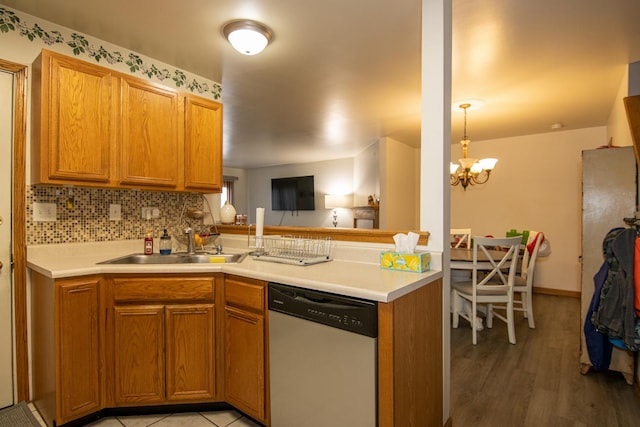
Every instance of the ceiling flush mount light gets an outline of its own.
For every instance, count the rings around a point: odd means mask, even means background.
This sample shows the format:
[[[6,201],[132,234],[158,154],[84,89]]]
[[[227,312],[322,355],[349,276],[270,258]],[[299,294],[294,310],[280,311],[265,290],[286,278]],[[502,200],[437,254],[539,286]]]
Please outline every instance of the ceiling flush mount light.
[[[490,174],[498,160],[494,158],[487,158],[479,160],[474,158],[467,158],[468,146],[470,142],[467,136],[467,109],[472,105],[468,103],[463,103],[458,106],[464,110],[464,134],[463,138],[460,142],[463,152],[463,158],[459,159],[460,165],[453,163],[450,164],[450,184],[454,186],[461,184],[465,192],[468,185],[483,184],[489,180]]]
[[[225,24],[222,29],[223,33],[233,47],[239,52],[245,55],[255,55],[261,52],[268,45],[272,38],[272,31],[266,26],[256,21],[250,20],[234,20]]]

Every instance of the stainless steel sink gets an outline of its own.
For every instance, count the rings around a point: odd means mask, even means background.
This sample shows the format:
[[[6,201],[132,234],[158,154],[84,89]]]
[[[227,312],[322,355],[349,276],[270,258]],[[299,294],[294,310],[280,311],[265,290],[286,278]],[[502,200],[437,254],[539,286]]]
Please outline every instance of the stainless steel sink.
[[[198,253],[194,254],[182,253],[175,253],[167,255],[156,254],[148,255],[137,253],[97,263],[100,264],[178,264],[201,263],[241,263],[247,255],[247,253],[224,253],[220,254],[208,253]]]

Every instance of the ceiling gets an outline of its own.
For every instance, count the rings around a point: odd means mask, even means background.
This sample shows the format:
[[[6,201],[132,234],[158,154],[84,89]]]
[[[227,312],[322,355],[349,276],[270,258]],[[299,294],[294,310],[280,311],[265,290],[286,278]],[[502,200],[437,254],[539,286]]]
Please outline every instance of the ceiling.
[[[222,84],[224,109],[224,166],[246,168],[351,157],[383,136],[420,147],[420,98],[421,0],[269,0],[157,0],[152,3],[128,0],[92,1],[62,0],[0,0],[7,6],[126,48]],[[480,99],[485,105],[468,113],[468,135],[473,141],[547,132],[553,123],[562,123],[564,130],[605,125],[628,63],[640,60],[640,1],[636,0],[453,0],[452,59],[452,100],[454,105],[465,99]],[[256,19],[272,28],[275,37],[264,52],[256,56],[243,56],[234,51],[221,34],[222,24],[236,18]],[[462,138],[462,111],[455,107],[452,113],[452,142]]]

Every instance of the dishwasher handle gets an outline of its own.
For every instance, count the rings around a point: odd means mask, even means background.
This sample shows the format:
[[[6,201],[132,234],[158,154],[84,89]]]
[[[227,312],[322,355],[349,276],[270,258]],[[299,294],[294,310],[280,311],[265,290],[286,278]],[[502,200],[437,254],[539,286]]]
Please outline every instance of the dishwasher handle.
[[[270,310],[293,316],[371,337],[377,337],[377,303],[371,301],[300,288],[279,284],[269,283],[269,300],[268,305]]]
[[[344,300],[317,294],[310,294],[309,291],[300,293],[300,292],[277,290],[278,294],[280,294],[281,299],[278,299],[278,303],[285,298],[298,304],[303,304],[311,306],[323,307],[341,309],[350,309],[354,308],[357,309],[362,307],[362,304],[352,302]]]

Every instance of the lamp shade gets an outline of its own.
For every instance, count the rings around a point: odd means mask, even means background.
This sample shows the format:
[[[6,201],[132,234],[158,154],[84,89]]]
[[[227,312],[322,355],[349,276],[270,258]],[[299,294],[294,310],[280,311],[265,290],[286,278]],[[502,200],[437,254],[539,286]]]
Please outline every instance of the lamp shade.
[[[498,159],[492,158],[484,158],[486,159],[481,159],[479,162],[483,169],[489,171],[493,170],[495,166],[498,161]]]
[[[261,52],[268,44],[272,37],[271,31],[265,26],[258,22],[250,20],[235,20],[224,25],[223,32],[225,36],[233,47],[239,52],[245,55],[255,55]]]
[[[353,206],[353,195],[331,195],[327,194],[325,197],[325,209],[344,208],[349,208]]]
[[[462,158],[458,160],[463,169],[468,169],[470,170],[477,161],[477,159],[473,158]]]

